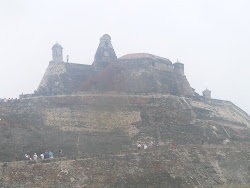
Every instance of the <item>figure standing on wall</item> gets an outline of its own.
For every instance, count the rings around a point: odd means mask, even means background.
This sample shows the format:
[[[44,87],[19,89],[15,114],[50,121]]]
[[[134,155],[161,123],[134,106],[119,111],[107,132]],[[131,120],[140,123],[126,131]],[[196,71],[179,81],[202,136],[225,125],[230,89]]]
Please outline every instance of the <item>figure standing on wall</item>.
[[[37,154],[35,153],[34,152],[33,159],[33,160],[37,160],[38,158]]]
[[[139,149],[141,149],[141,144],[139,143],[137,147]]]
[[[28,154],[25,154],[25,160],[28,160]]]
[[[59,157],[62,157],[63,155],[63,154],[62,150],[59,150]]]
[[[69,55],[66,56],[67,62],[68,64],[69,61]]]
[[[44,154],[42,152],[40,155],[40,159],[44,159]]]
[[[53,156],[53,152],[51,150],[49,153],[49,158],[55,158]]]
[[[45,159],[49,158],[49,155],[48,150],[46,150],[44,156]]]

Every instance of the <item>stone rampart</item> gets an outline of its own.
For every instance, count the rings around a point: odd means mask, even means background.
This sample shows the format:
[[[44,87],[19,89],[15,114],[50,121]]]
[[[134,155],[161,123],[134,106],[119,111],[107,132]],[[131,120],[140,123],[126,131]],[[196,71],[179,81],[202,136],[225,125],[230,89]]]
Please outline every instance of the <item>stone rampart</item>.
[[[205,145],[203,146],[193,145],[187,146],[177,146],[174,148],[167,146],[161,146],[147,150],[137,150],[130,152],[111,153],[88,156],[77,157],[73,159],[59,158],[34,161],[23,161],[7,163],[0,163],[0,185],[3,187],[112,187],[139,187],[143,188],[150,187],[167,187],[171,188],[202,187],[217,187],[250,184],[249,148],[230,147],[226,146],[219,147],[214,145]]]
[[[213,144],[233,143],[233,141],[248,142],[250,137],[249,124],[249,116],[236,108],[232,103],[211,101],[209,102],[195,100],[188,98],[157,94],[141,96],[137,95],[93,95],[71,96],[43,97],[36,97],[20,100],[20,102],[8,103],[0,103],[0,136],[1,140],[0,151],[0,161],[7,161],[14,160],[15,158],[22,159],[25,153],[40,153],[46,150],[53,150],[56,156],[60,148],[65,151],[65,156],[78,155],[85,153],[98,153],[110,151],[119,151],[135,147],[139,142],[144,143],[152,142],[157,143],[167,144],[175,142],[179,144],[199,144],[203,142]]]

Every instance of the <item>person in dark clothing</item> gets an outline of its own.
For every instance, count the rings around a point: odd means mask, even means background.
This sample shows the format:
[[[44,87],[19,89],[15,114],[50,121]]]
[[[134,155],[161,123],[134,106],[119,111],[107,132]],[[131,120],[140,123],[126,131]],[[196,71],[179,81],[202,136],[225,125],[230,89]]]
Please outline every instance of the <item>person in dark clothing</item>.
[[[44,156],[45,159],[49,158],[49,155],[48,150],[46,150]]]

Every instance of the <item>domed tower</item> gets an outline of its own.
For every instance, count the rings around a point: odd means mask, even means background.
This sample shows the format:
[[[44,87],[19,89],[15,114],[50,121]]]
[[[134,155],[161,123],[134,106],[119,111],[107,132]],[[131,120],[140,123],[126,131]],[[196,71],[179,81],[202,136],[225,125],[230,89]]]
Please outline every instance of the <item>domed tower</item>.
[[[185,76],[184,75],[184,64],[179,62],[177,59],[177,62],[173,64],[174,68],[174,72],[177,74]]]
[[[53,45],[52,50],[52,54],[53,62],[63,62],[63,53],[62,49],[63,49],[61,45],[59,43],[55,43],[57,44]]]
[[[206,88],[202,93],[203,93],[203,97],[206,98],[211,99],[211,91]]]
[[[93,64],[94,67],[95,65],[95,68],[102,69],[104,68],[113,61],[117,59],[115,52],[111,43],[111,38],[108,34],[104,34],[100,39],[100,42],[98,48],[96,52],[95,57]]]

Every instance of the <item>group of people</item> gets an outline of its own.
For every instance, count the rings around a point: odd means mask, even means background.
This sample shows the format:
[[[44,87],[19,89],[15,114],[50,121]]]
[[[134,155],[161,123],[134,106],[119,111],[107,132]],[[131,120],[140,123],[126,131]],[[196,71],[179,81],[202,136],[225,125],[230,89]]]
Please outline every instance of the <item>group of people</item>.
[[[18,101],[17,97],[16,99],[12,98],[2,98],[4,99],[0,98],[0,103],[4,102],[2,103],[13,102],[18,102]]]
[[[51,150],[49,153],[47,149],[45,152],[40,154],[40,156],[38,156],[35,152],[34,154],[31,158],[31,156],[27,154],[25,154],[25,160],[34,160],[43,159],[54,158],[53,153]]]
[[[148,144],[143,144],[139,143],[137,146],[137,149],[146,149],[144,150],[148,149],[152,149],[154,145],[153,143],[152,141],[147,145]],[[157,144],[154,146],[159,146],[159,144]]]

